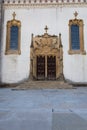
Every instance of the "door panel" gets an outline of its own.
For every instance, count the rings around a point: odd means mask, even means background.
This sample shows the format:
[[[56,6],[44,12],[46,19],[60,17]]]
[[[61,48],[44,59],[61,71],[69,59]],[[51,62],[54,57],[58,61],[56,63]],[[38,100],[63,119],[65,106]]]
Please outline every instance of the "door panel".
[[[37,79],[41,80],[44,79],[45,79],[45,56],[37,56]]]
[[[56,56],[47,56],[47,78],[48,80],[52,79],[52,80],[56,79]]]

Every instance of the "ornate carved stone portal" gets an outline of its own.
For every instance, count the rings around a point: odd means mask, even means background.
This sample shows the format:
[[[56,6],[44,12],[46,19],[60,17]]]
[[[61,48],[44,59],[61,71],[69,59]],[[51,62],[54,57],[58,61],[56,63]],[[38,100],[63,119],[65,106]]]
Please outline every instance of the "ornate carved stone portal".
[[[46,33],[44,33],[44,35],[39,36],[39,35],[34,37],[32,33],[32,38],[30,50],[30,77],[31,79],[42,80],[62,80],[63,78],[63,47],[61,41],[61,34],[59,34],[59,36],[54,35],[50,35],[47,33],[47,29],[48,29],[46,26],[45,31],[46,29]]]

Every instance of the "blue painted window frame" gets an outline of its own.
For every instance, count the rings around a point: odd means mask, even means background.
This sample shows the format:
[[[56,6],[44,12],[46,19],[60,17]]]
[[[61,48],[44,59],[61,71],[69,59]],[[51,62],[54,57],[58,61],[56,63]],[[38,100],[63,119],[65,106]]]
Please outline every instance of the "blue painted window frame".
[[[71,25],[71,46],[72,50],[80,50],[80,39],[79,30],[79,26],[77,25]]]
[[[18,33],[19,29],[18,26],[14,26],[14,24],[10,29],[10,49],[13,50],[18,50]]]

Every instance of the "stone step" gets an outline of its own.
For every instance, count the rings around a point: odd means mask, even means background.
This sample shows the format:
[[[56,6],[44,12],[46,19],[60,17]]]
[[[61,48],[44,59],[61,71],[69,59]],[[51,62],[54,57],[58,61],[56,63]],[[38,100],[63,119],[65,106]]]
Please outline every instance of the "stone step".
[[[29,81],[25,82],[15,87],[14,89],[71,89],[72,88],[72,84],[71,86],[70,84],[63,81]]]

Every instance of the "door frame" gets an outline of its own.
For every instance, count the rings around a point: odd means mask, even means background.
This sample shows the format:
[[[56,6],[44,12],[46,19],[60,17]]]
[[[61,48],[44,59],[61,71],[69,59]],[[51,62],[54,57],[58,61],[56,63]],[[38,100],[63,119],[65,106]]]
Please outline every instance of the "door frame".
[[[63,79],[64,75],[63,77],[63,47],[61,41],[61,37],[60,33],[59,36],[54,35],[50,35],[47,33],[43,33],[45,34],[40,36],[40,35],[34,37],[32,33],[32,37],[30,49],[30,78],[38,80],[37,79],[37,56],[41,56],[39,55],[45,56],[45,79],[47,79],[47,56],[52,56],[54,57],[55,55],[56,59],[56,79],[55,77],[56,81],[58,78],[58,80]]]

